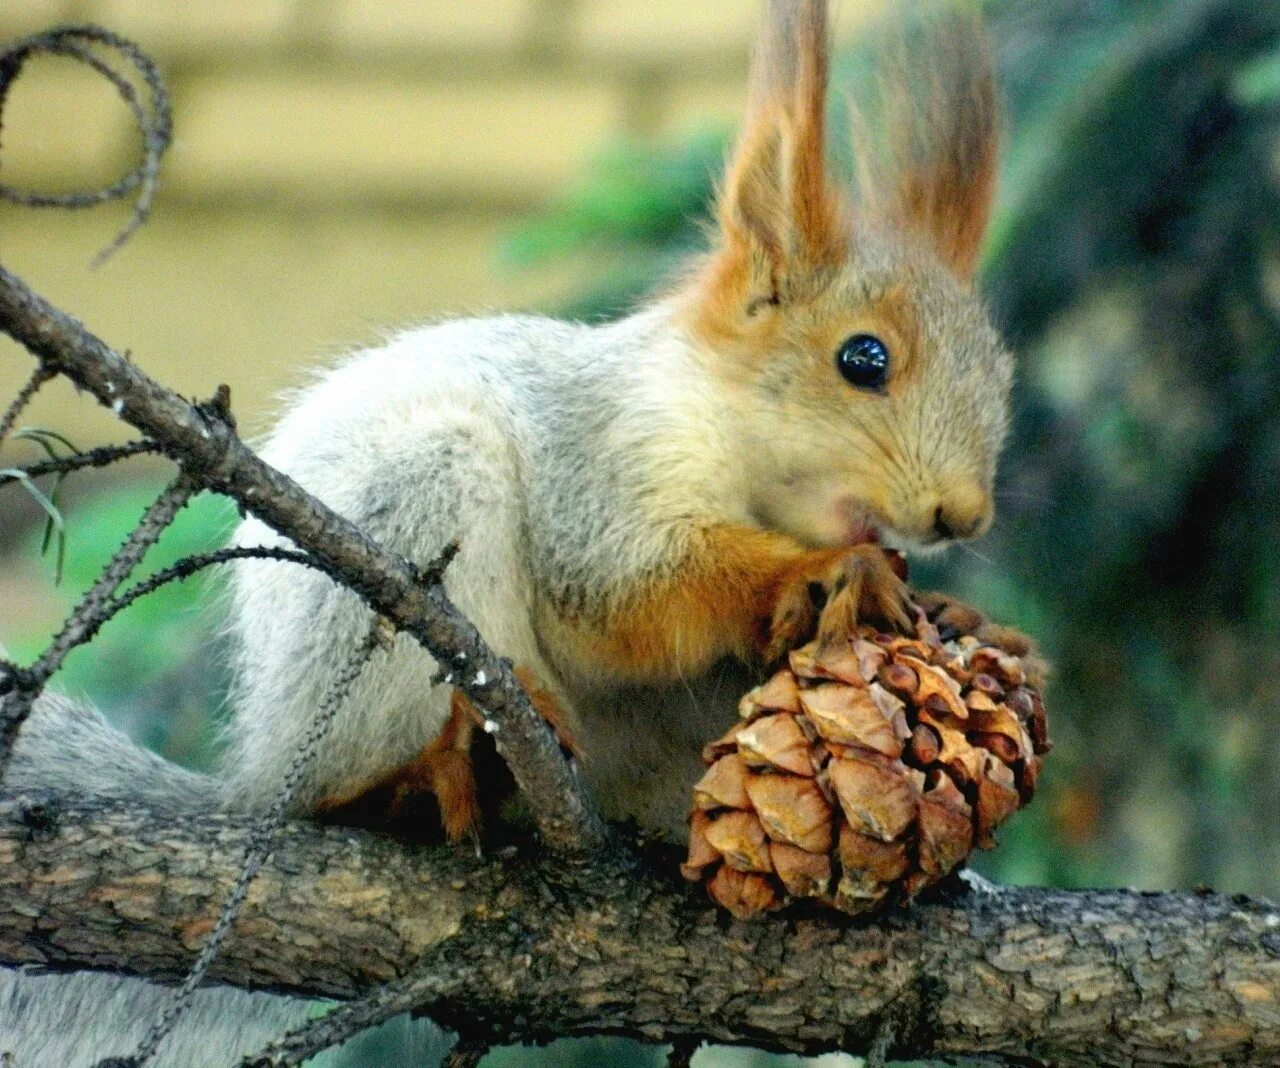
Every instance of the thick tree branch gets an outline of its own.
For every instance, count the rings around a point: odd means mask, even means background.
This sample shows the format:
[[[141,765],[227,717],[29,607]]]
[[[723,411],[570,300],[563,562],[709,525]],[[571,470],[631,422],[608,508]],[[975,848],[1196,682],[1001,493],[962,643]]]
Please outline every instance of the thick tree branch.
[[[559,849],[585,849],[601,841],[602,828],[548,727],[538,717],[508,665],[489,648],[473,625],[451,603],[439,578],[375,544],[362,531],[257,457],[237,436],[222,402],[194,405],[162,386],[85,329],[81,323],[45,302],[14,275],[0,267],[0,328],[32,352],[44,367],[62,373],[155,442],[198,484],[224,493],[313,556],[320,567],[360,595],[376,611],[419,640],[438,660],[452,668],[456,684],[499,725],[494,741],[513,773],[548,844]]]
[[[540,859],[481,860],[457,849],[410,850],[387,838],[347,829],[294,822],[286,826],[211,974],[234,985],[349,998],[388,980],[399,997],[482,1043],[614,1030],[658,1041],[692,1037],[809,1052],[841,1048],[859,1052],[891,1033],[890,1056],[995,1054],[1058,1065],[1260,1065],[1280,1062],[1280,910],[1263,902],[1216,894],[1059,891],[1021,888],[956,893],[865,924],[794,915],[730,924],[690,888],[666,876],[669,864],[570,868]],[[141,808],[76,800],[0,798],[0,961],[106,968],[173,980],[184,972],[236,874],[251,826],[230,817],[160,817]]]

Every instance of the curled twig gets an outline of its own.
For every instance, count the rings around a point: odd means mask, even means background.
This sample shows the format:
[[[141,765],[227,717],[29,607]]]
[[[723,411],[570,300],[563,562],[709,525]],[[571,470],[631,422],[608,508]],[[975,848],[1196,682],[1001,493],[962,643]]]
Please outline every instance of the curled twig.
[[[83,208],[122,199],[137,190],[133,211],[123,228],[93,260],[97,266],[118,250],[148,218],[157,185],[160,160],[171,142],[171,115],[169,94],[153,61],[130,41],[101,27],[85,24],[58,27],[20,39],[0,52],[0,121],[12,85],[29,57],[39,54],[68,56],[84,63],[111,83],[132,112],[142,137],[142,158],[135,167],[115,182],[103,188],[61,194],[41,193],[0,183],[0,198],[29,207]],[[128,62],[145,84],[149,98],[145,104],[136,86],[92,50],[95,45],[107,48]]]

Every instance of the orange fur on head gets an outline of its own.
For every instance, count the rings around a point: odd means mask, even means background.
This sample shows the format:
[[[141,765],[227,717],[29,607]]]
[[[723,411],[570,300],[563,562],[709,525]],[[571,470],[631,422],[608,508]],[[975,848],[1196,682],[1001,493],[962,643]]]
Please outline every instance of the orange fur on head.
[[[744,339],[745,319],[762,306],[787,302],[849,263],[854,255],[849,197],[829,179],[825,156],[825,115],[829,62],[826,0],[769,0],[765,27],[755,56],[746,123],[726,173],[716,208],[722,241],[692,285],[697,332],[721,345]],[[876,224],[915,233],[963,280],[973,277],[990,214],[998,157],[998,107],[989,47],[974,3],[960,0],[939,17],[922,19],[923,35],[908,48],[900,32],[897,61],[882,61],[891,48],[877,48],[881,70],[877,138],[855,109],[854,156],[859,177],[857,211]]]

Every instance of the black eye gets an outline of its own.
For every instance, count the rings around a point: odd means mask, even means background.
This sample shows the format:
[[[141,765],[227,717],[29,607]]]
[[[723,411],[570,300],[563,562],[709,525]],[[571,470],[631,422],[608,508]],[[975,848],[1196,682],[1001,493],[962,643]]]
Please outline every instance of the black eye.
[[[839,371],[848,382],[857,388],[877,392],[884,391],[888,379],[890,356],[886,345],[877,337],[867,334],[859,334],[846,339],[839,348],[836,360]]]

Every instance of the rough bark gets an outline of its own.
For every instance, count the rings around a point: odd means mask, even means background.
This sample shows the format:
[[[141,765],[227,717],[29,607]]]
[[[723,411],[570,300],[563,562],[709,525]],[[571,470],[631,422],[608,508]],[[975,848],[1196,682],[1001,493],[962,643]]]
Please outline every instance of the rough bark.
[[[1280,910],[1268,903],[1218,894],[953,888],[948,894],[867,923],[791,912],[744,924],[729,922],[694,891],[669,875],[675,864],[611,852],[579,868],[533,856],[479,859],[462,850],[413,848],[365,832],[293,822],[283,832],[212,975],[239,986],[345,998],[413,971],[421,1009],[476,1036],[505,1042],[607,1030],[663,1040],[682,1035],[795,1051],[865,1050],[877,1035],[892,1034],[893,1056],[997,1054],[1057,1065],[1263,1065],[1280,1063]],[[236,874],[249,828],[232,817],[163,818],[142,808],[64,799],[0,797],[0,961],[103,968],[172,980],[184,972]]]

